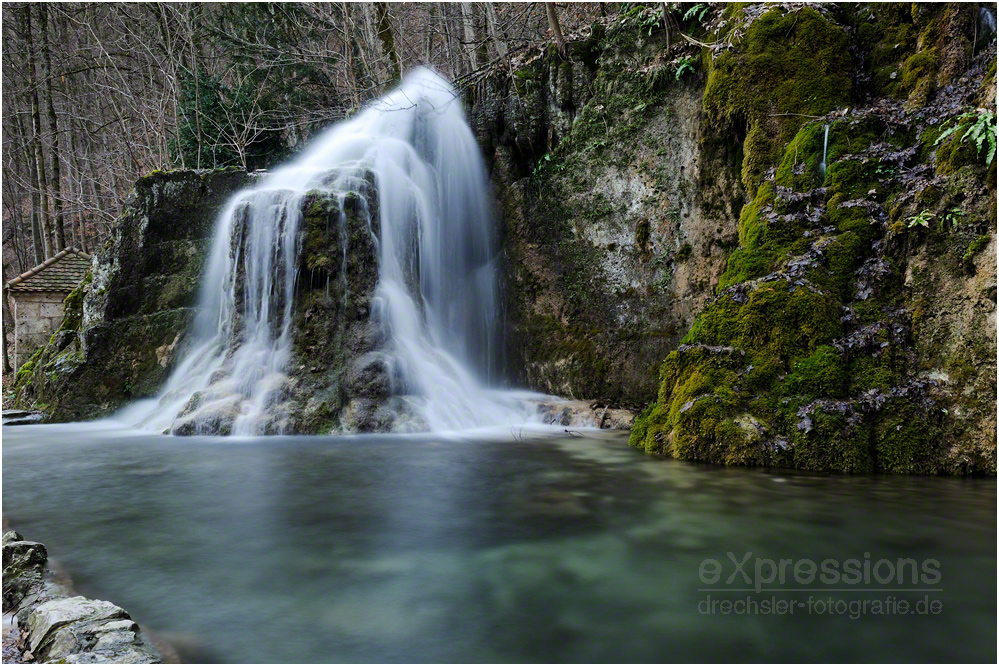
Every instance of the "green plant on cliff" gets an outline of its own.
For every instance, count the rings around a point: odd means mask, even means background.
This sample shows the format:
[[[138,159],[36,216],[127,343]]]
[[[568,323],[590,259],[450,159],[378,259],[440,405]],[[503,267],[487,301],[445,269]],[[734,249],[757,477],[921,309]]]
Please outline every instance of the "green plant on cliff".
[[[693,72],[696,59],[692,57],[685,57],[679,59],[676,64],[675,79],[679,81],[686,72]]]
[[[934,145],[939,145],[953,135],[963,143],[975,146],[976,150],[980,155],[984,151],[984,155],[986,166],[990,166],[995,157],[997,146],[997,135],[996,114],[985,109],[979,109],[973,112],[967,112],[955,118],[955,124],[944,130],[936,140]]]
[[[907,219],[907,227],[911,229],[917,226],[921,226],[927,229],[933,216],[930,211],[924,210],[916,215],[912,216]]]
[[[699,22],[703,20],[706,14],[709,12],[710,8],[707,4],[698,3],[687,9],[683,16],[684,21],[690,20],[692,18]]]

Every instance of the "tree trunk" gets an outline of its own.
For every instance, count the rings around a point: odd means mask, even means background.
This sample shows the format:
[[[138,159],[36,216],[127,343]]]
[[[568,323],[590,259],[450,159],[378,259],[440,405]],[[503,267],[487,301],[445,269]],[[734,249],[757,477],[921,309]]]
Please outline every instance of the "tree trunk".
[[[449,63],[451,67],[451,75],[452,79],[456,79],[460,74],[458,63],[455,56],[456,50],[454,47],[454,41],[448,14],[449,4],[444,1],[438,4],[439,11],[445,32],[446,40],[445,52],[447,53]]]
[[[487,28],[496,50],[498,57],[507,59],[507,47],[504,39],[499,36],[498,23],[495,12],[495,3],[490,2],[485,4],[486,10],[486,16]]]
[[[31,92],[32,139],[36,181],[35,185],[38,193],[38,215],[44,258],[48,259],[53,255],[51,234],[48,207],[48,199],[43,150],[41,139],[41,124],[38,95],[38,82],[36,74],[36,61],[32,36],[32,28],[29,14],[39,10],[37,6],[28,5],[29,17],[27,34],[29,85]]]
[[[666,47],[665,49],[667,53],[671,50],[671,38],[672,22],[670,14],[669,4],[665,2],[661,3],[662,7],[664,28],[665,28],[666,42]]]
[[[353,19],[350,12],[350,3],[341,3],[344,22],[344,47],[348,72],[346,79],[352,104],[355,110],[360,108],[361,104],[359,85],[366,75],[358,63],[358,58],[363,62],[363,56],[360,52],[354,33]]]
[[[8,332],[13,322],[11,312],[8,301],[8,290],[3,288],[3,315],[2,330],[0,334],[2,346],[3,366],[4,373],[9,373],[13,369],[10,363],[8,347]],[[0,277],[5,285],[7,281],[7,266],[4,262],[1,269]]]
[[[394,37],[389,20],[387,3],[382,2],[375,3],[376,14],[377,36],[389,61],[389,71],[391,83],[400,80],[401,76],[401,61],[396,49]]]
[[[86,208],[84,204],[84,175],[79,159],[80,149],[76,129],[71,117],[69,123],[70,150],[69,155],[69,165],[70,173],[68,177],[68,182],[72,198],[74,202],[74,214],[73,218],[75,223],[71,225],[74,229],[75,247],[87,252],[87,245],[85,237],[84,216]],[[74,192],[74,183],[76,187]]]
[[[39,200],[38,193],[35,188],[37,181],[31,133],[25,129],[21,115],[15,113],[14,117],[19,136],[19,143],[24,147],[23,158],[27,173],[28,188],[30,196],[30,210],[29,221],[31,228],[31,254],[35,265],[42,263],[45,258],[39,223]],[[22,14],[26,16],[27,10]]]
[[[464,46],[469,58],[471,71],[476,71],[483,63],[479,63],[477,41],[472,3],[463,2],[459,4],[461,9],[464,35]]]
[[[557,15],[555,4],[547,1],[545,5],[550,28],[553,34],[560,55],[564,57],[566,53],[564,38],[562,34]]]
[[[48,14],[52,5],[42,4],[39,11],[42,64],[42,76],[46,98],[48,129],[50,136],[50,180],[54,225],[52,230],[54,252],[58,252],[66,247],[66,239],[64,221],[60,158],[59,153],[59,135],[53,97],[53,90],[56,84],[51,65],[48,23]]]
[[[40,199],[38,193],[34,187],[37,182],[37,177],[35,171],[35,162],[32,156],[27,162],[28,166],[29,180],[31,184],[31,193],[30,195],[31,203],[32,248],[35,265],[42,263],[45,259],[45,253],[42,239],[42,235],[40,219]]]

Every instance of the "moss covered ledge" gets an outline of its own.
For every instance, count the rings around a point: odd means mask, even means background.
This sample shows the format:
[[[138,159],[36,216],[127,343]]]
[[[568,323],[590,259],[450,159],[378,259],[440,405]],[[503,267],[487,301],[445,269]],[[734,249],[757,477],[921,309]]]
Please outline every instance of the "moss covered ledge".
[[[940,70],[924,105],[915,108],[905,89],[880,90],[872,105],[845,109],[856,97],[825,97],[826,110],[792,102],[794,118],[763,133],[759,121],[781,110],[765,72],[753,71],[753,60],[774,49],[794,50],[795,29],[774,34],[770,29],[796,15],[815,30],[846,36],[828,17],[807,8],[790,13],[776,8],[757,15],[734,50],[716,57],[703,102],[719,133],[731,131],[725,124],[745,121],[760,142],[745,141],[743,181],[755,191],[739,218],[738,247],[729,255],[716,297],[701,311],[679,348],[661,364],[659,394],[636,421],[630,443],[650,453],[710,463],[790,467],[814,471],[928,474],[996,474],[995,342],[996,268],[994,254],[996,227],[995,179],[984,154],[950,135],[939,141],[944,128],[972,122],[964,111],[983,99],[982,86],[994,86],[995,45],[965,64],[962,72]],[[956,10],[941,8],[934,29],[925,15],[913,19],[929,34],[961,24]],[[833,58],[802,77],[836,71]],[[929,38],[911,42],[915,53],[936,47]],[[863,80],[867,69],[851,64],[846,72]],[[773,45],[753,41],[770,33]]]

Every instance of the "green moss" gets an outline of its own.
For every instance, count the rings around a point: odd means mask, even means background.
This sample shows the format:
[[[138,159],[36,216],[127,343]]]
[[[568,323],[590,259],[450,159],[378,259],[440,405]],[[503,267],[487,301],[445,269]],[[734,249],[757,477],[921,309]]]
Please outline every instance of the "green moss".
[[[715,300],[709,303],[696,318],[690,330],[681,341],[686,344],[697,342],[710,345],[725,345],[737,339],[738,335],[738,317],[742,306],[729,295],[721,295]]]
[[[718,289],[722,290],[728,286],[770,273],[778,260],[786,254],[786,248],[777,243],[768,243],[767,225],[762,216],[763,212],[768,206],[772,206],[775,200],[773,183],[765,182],[760,187],[754,199],[742,209],[738,226],[739,242],[740,247],[729,257],[725,273],[720,277]]]
[[[777,163],[784,145],[790,141],[808,116],[823,115],[849,102],[851,85],[847,35],[843,29],[826,20],[818,11],[808,8],[785,14],[781,8],[774,8],[750,24],[738,50],[721,52],[711,64],[704,99],[704,106],[717,123],[746,124],[746,134],[742,172],[743,182],[749,190],[755,189],[765,168]]]
[[[83,300],[88,291],[93,278],[92,273],[89,269],[80,284],[68,295],[64,301],[64,317],[59,330],[70,330],[79,331],[82,322],[83,308]]]
[[[22,385],[30,378],[33,373],[36,361],[42,350],[37,350],[35,354],[18,369],[15,380],[15,387],[18,387]]]
[[[911,474],[932,474],[940,471],[939,463],[941,451],[946,445],[941,432],[941,420],[946,417],[940,408],[928,415],[927,410],[913,399],[899,397],[883,409],[874,430],[876,452],[879,468],[889,472]]]
[[[320,273],[324,276],[329,276],[335,273],[341,262],[340,253],[340,203],[336,197],[318,190],[313,190],[307,194],[303,203],[302,247],[301,256],[306,268],[310,271]],[[348,197],[357,195],[348,192]],[[345,201],[344,209],[348,207]]]
[[[901,63],[916,50],[919,30],[913,23],[911,7],[908,3],[876,3],[870,4],[846,5],[847,17],[856,31],[856,44],[865,56],[863,60],[870,74],[872,87],[876,94],[899,95]]]
[[[913,54],[907,58],[902,68],[901,81],[899,93],[907,97],[909,105],[916,107],[924,105],[935,88],[935,79],[939,66],[939,53],[936,47]]]
[[[802,417],[790,413],[786,418],[794,420],[794,425],[788,428],[791,433],[792,451],[789,466],[810,471],[835,471],[845,473],[868,473],[874,471],[875,464],[871,449],[869,426],[852,414],[843,414],[837,409],[818,404],[807,414],[808,426],[801,424]]]
[[[780,391],[786,395],[843,397],[848,381],[847,368],[835,348],[827,345],[819,346],[810,356],[793,363],[793,371],[781,382]]]
[[[847,231],[832,239],[824,249],[826,264],[811,272],[809,276],[812,282],[834,292],[844,301],[850,300],[856,270],[860,267],[867,252],[869,240],[860,233],[853,231]]]
[[[659,402],[643,412],[638,428],[634,430],[629,440],[632,445],[642,448],[647,452],[691,460],[710,460],[714,458],[713,449],[725,448],[727,430],[721,427],[727,414],[737,409],[739,398],[731,387],[737,378],[736,369],[741,361],[741,356],[715,352],[701,346],[671,352],[662,367]]]
[[[971,269],[974,265],[974,257],[989,244],[991,237],[990,233],[978,237],[969,244],[961,259],[962,265],[965,269]]]
[[[781,280],[774,283],[765,283],[755,290],[741,310],[739,346],[748,350],[757,369],[751,376],[758,388],[764,388],[774,375],[789,371],[795,361],[811,354],[818,346],[829,343],[839,332],[839,301],[834,296],[802,287],[795,287]]]
[[[867,355],[859,355],[850,361],[850,394],[857,395],[871,389],[887,390],[899,382],[900,378],[897,372],[892,369],[890,362],[885,358],[874,357]]]
[[[822,123],[811,123],[804,126],[795,136],[784,152],[784,156],[776,172],[776,184],[799,192],[803,192],[821,185],[824,177],[821,166],[826,136],[826,125]]]

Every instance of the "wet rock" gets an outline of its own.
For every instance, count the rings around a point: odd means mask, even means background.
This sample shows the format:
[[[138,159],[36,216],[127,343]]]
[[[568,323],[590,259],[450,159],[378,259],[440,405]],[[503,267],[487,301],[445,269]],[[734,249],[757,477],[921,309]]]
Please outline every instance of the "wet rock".
[[[28,425],[42,422],[44,419],[44,414],[38,411],[22,410],[4,410],[2,413],[2,425],[8,425],[12,426],[19,425]]]
[[[3,535],[2,555],[3,567],[3,612],[10,612],[18,607],[24,598],[33,592],[41,585],[47,559],[47,552],[44,545],[34,542],[24,541],[20,534],[11,530]]]
[[[29,647],[33,654],[42,659],[57,659],[77,651],[78,638],[76,630],[83,627],[72,627],[75,623],[100,624],[109,620],[128,619],[127,613],[122,609],[109,602],[90,600],[80,596],[42,603],[28,615],[27,625],[29,637]]]
[[[183,410],[180,417],[175,421],[171,430],[171,435],[186,436],[205,434],[215,434],[226,435],[231,433],[236,419],[239,415],[239,410],[236,396],[230,396],[207,403],[200,392],[195,394]]]
[[[26,661],[72,663],[161,663],[160,656],[125,610],[109,602],[69,595],[66,589],[50,580],[46,570],[47,554],[43,544],[24,541],[20,534],[12,531],[3,536],[4,613],[14,613],[19,645],[23,644],[24,653],[19,656]]]
[[[359,358],[349,368],[346,382],[348,394],[357,397],[377,400],[387,398],[391,392],[391,384],[388,365],[383,355],[374,351]]]
[[[138,180],[122,215],[112,228],[108,242],[95,252],[91,274],[67,300],[65,325],[43,350],[32,371],[16,384],[15,407],[43,406],[48,420],[59,422],[106,416],[132,400],[156,394],[168,376],[185,344],[184,334],[192,321],[198,285],[205,262],[217,214],[232,193],[247,186],[253,178],[237,168],[208,171],[183,170],[154,173]]]
[[[429,430],[429,426],[408,401],[398,397],[393,397],[384,402],[367,398],[358,398],[350,400],[344,409],[341,417],[342,433],[360,433],[383,432],[405,433],[424,432]]]
[[[627,430],[632,426],[635,416],[631,410],[620,408],[613,408],[600,402],[572,401],[553,401],[537,403],[537,411],[541,421],[549,425],[557,425],[569,427],[582,427]]]

